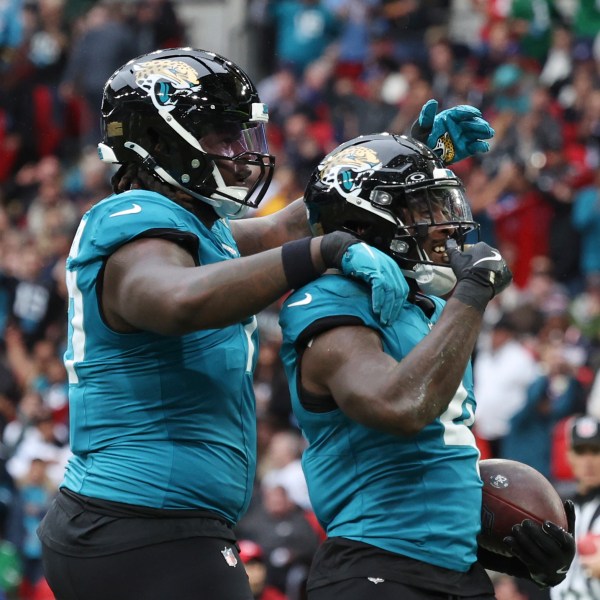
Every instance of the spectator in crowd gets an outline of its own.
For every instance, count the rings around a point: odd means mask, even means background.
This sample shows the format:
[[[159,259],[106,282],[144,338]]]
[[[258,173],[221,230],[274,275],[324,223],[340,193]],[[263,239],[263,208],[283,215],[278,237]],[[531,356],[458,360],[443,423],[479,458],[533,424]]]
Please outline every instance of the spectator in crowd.
[[[0,267],[0,337],[2,340],[2,346],[4,346],[4,338],[6,329],[9,323],[14,321],[13,309],[15,298],[15,291],[18,280],[16,278],[5,272]]]
[[[40,182],[37,194],[33,197],[25,215],[28,230],[38,239],[43,240],[45,235],[61,227],[65,228],[69,231],[74,231],[78,220],[78,211],[76,206],[67,196],[61,173],[57,173],[54,177],[50,177]]]
[[[554,270],[552,262],[547,255],[538,255],[533,257],[530,263],[530,273],[525,286],[518,291],[515,297],[514,308],[515,313],[525,310],[537,313],[540,319],[559,313],[567,311],[570,300],[570,296],[566,287],[558,282],[554,276]],[[531,333],[538,333],[539,327],[532,327]]]
[[[542,147],[544,162],[535,177],[536,185],[553,210],[553,217],[550,224],[549,235],[549,255],[553,262],[556,278],[569,287],[575,292],[581,289],[581,279],[579,269],[580,239],[573,223],[572,217],[574,194],[588,176],[585,165],[581,166],[578,161],[572,160],[567,153],[563,143],[557,140],[549,141]]]
[[[17,166],[35,157],[40,158],[57,150],[60,140],[63,118],[62,106],[57,92],[59,83],[66,61],[68,38],[63,17],[64,2],[60,0],[42,0],[34,3],[28,2],[23,4],[21,19],[23,23],[23,39],[7,71],[3,73],[1,87],[5,89],[6,96],[2,105],[7,107],[11,117],[8,126],[12,134],[16,136],[18,147]],[[32,136],[32,128],[36,132]]]
[[[384,74],[378,74],[375,76],[371,76],[365,86],[365,90],[361,92],[355,85],[351,77],[343,76],[334,81],[333,88],[331,114],[337,140],[340,141],[375,130],[380,131],[389,130],[392,121],[398,112],[397,107],[383,100],[381,91],[384,78]],[[416,115],[412,115],[411,125]],[[430,98],[429,93],[425,99]]]
[[[263,469],[262,482],[269,487],[279,485],[284,488],[292,501],[297,505],[306,510],[312,510],[300,459],[304,448],[304,442],[299,432],[291,430],[286,430],[275,433],[271,439],[267,453],[263,458]]]
[[[92,206],[111,193],[110,180],[111,166],[98,160],[97,149],[88,149],[79,155],[77,162],[65,177],[65,186],[69,196],[77,208],[80,214],[84,214]]]
[[[311,132],[311,126],[316,120],[312,111],[301,109],[292,114],[287,117],[284,128],[284,136],[285,142],[283,148],[289,164],[300,181],[305,181],[324,153],[324,148]]]
[[[432,0],[426,4],[412,0],[381,0],[381,14],[384,19],[384,29],[383,34],[390,40],[393,45],[394,58],[401,63],[414,60],[423,64],[427,59],[426,32],[444,23],[448,17],[446,3],[442,0]]]
[[[588,361],[591,367],[595,370],[600,369],[600,273],[588,274],[585,280],[583,290],[574,299],[569,308],[569,314],[570,320],[575,326],[588,346]]]
[[[290,600],[301,600],[309,567],[320,542],[320,532],[315,529],[308,513],[291,499],[286,488],[277,482],[266,478],[260,485],[259,496],[246,514],[237,525],[236,532],[239,538],[251,539],[258,543],[263,549],[267,569],[266,582],[287,595]]]
[[[371,32],[375,27],[376,16],[381,4],[381,0],[323,0],[323,5],[327,8],[337,17],[339,24],[337,59],[339,70],[351,72],[356,76],[360,75],[369,57],[369,44]]]
[[[533,3],[528,0],[513,0],[510,4],[508,16],[511,29],[519,44],[519,52],[524,58],[542,65],[546,58],[551,42],[553,26],[558,20],[560,24],[560,13],[554,9],[554,3],[550,0],[540,0]]]
[[[18,550],[14,544],[4,539],[0,539],[0,600],[15,600],[20,594],[20,587],[23,581],[23,567]]]
[[[264,98],[269,107],[273,106],[272,113],[272,118],[270,113],[269,117],[279,132],[284,126],[287,118],[301,108],[303,108],[303,102],[300,96],[300,86],[298,85],[297,76],[290,67],[282,66],[260,82],[258,88],[261,99]]]
[[[121,6],[117,3],[104,2],[94,5],[85,16],[85,24],[83,32],[74,41],[69,53],[68,60],[61,85],[61,92],[65,100],[72,99],[75,95],[82,100],[82,120],[80,124],[82,148],[89,145],[95,146],[101,135],[96,115],[101,105],[103,87],[109,76],[124,63],[138,55],[136,41],[132,31],[126,24]]]
[[[592,50],[592,46],[597,39],[598,33],[600,30],[600,8],[594,3],[590,3],[580,0],[575,3],[573,18],[573,30],[576,43],[576,49],[581,53],[585,52],[589,56]]]
[[[19,399],[15,413],[12,419],[3,427],[2,443],[6,459],[13,455],[19,445],[23,440],[28,428],[33,426],[34,421],[43,409],[41,395],[37,391],[30,389]]]
[[[576,416],[570,424],[568,452],[568,459],[572,469],[576,483],[576,493],[573,499],[576,513],[575,537],[577,542],[577,552],[565,580],[550,591],[552,600],[566,600],[573,597],[592,600],[600,596],[600,518],[600,445],[600,421],[590,416]]]
[[[280,210],[302,195],[303,191],[297,174],[289,163],[283,165],[276,170],[270,189],[265,198],[257,210],[257,216],[264,216]]]
[[[238,540],[240,558],[244,564],[249,580],[250,586],[254,600],[288,600],[286,596],[276,588],[267,584],[267,568],[265,563],[263,550],[260,545],[250,540]]]
[[[7,471],[15,481],[24,480],[31,469],[31,465],[35,460],[42,459],[45,463],[45,473],[56,489],[63,479],[64,469],[70,454],[65,427],[54,422],[51,411],[42,407],[34,415],[30,426],[25,428],[22,439],[18,442],[12,455],[6,463]]]
[[[18,548],[24,569],[23,574],[28,588],[35,588],[44,577],[43,573],[41,551],[41,544],[36,532],[38,526],[49,507],[52,499],[56,493],[56,483],[47,476],[47,465],[45,459],[36,457],[31,461],[28,473],[22,479],[17,482],[17,491],[13,505],[9,529],[6,536]]]
[[[339,32],[339,24],[334,13],[329,10],[321,0],[269,0],[268,13],[275,22],[276,30],[276,41],[275,52],[281,64],[292,68],[297,75],[301,75],[305,68],[313,61],[319,58],[336,39]]]
[[[600,369],[595,375],[592,383],[588,400],[587,408],[590,415],[599,420],[600,420]]]
[[[595,170],[594,179],[591,185],[582,188],[576,192],[573,201],[572,219],[574,227],[580,234],[581,246],[579,268],[583,277],[600,274],[600,254],[597,249],[600,242],[600,166]]]
[[[132,36],[137,44],[135,55],[141,55],[157,49],[182,46],[185,41],[185,36],[182,23],[171,0],[134,0],[132,12],[127,19],[132,32]]]
[[[492,18],[480,29],[486,33],[481,36],[480,43],[475,45],[475,51],[478,76],[483,78],[495,73],[498,68],[504,64],[513,62],[518,51],[517,44],[512,35],[510,29],[507,19],[499,18]],[[486,88],[489,88],[490,83],[488,80]]]
[[[493,457],[503,457],[503,440],[510,430],[510,420],[517,413],[521,411],[526,404],[528,389],[538,376],[539,368],[535,358],[519,339],[517,328],[511,316],[505,314],[494,324],[487,344],[478,346],[473,368],[475,386],[474,394],[477,399],[477,422],[475,428],[477,437],[485,441]]]
[[[527,391],[524,405],[511,417],[507,434],[502,438],[501,457],[522,462],[535,468],[547,478],[551,478],[552,433],[558,422],[568,416],[585,410],[585,397],[583,387],[576,377],[576,365],[572,364],[566,345],[561,340],[547,345],[541,349],[540,365],[541,373],[530,385]]]
[[[551,44],[540,74],[540,82],[549,89],[553,90],[554,94],[557,95],[565,84],[569,81],[573,71],[572,41],[572,35],[569,27],[565,26],[558,26],[553,31]]]
[[[479,453],[471,431],[475,408],[470,360],[489,300],[509,285],[512,275],[499,253],[483,242],[462,249],[466,235],[475,228],[461,182],[428,148],[411,138],[383,134],[360,137],[341,145],[323,160],[312,176],[304,195],[312,226],[323,231],[350,230],[394,257],[407,279],[406,295],[399,318],[387,327],[378,326],[362,289],[332,273],[290,295],[283,305],[280,318],[283,334],[282,356],[289,381],[293,410],[308,442],[302,462],[316,515],[328,534],[315,556],[307,584],[308,599],[429,598],[494,598],[493,586],[483,567],[536,580],[541,585],[557,585],[572,558],[575,544],[570,534],[553,524],[544,528],[527,519],[507,541],[507,557],[480,552],[478,562],[476,537],[480,529],[481,483],[478,472]],[[547,551],[542,561],[526,548],[540,543]],[[453,291],[447,303],[440,298]]]
[[[15,52],[22,40],[23,33],[22,6],[21,0],[12,0],[3,4],[0,10],[0,46],[4,52]],[[1,65],[2,71],[6,68],[9,56],[3,56]]]
[[[20,257],[16,274],[17,280],[14,292],[14,302],[12,308],[15,323],[22,335],[25,346],[31,350],[36,342],[41,341],[57,321],[64,319],[65,304],[57,289],[56,283],[52,278],[45,275],[43,271],[44,266],[40,250],[33,239],[25,242],[21,248]]]
[[[524,163],[508,159],[501,164],[497,173],[488,183],[490,188],[484,193],[487,204],[486,209],[487,215],[492,221],[494,237],[515,273],[515,284],[521,288],[525,286],[530,276],[532,259],[539,254],[548,255],[549,231],[553,212],[529,177]]]

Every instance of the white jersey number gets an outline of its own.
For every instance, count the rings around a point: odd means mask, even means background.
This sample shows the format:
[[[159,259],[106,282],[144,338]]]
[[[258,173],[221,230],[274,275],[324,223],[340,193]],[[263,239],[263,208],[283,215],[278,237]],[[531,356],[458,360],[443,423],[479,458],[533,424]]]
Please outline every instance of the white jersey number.
[[[444,428],[444,441],[446,445],[476,446],[475,438],[470,428],[474,421],[474,415],[472,405],[466,402],[468,395],[462,383],[462,381],[447,409],[440,416],[440,420]]]

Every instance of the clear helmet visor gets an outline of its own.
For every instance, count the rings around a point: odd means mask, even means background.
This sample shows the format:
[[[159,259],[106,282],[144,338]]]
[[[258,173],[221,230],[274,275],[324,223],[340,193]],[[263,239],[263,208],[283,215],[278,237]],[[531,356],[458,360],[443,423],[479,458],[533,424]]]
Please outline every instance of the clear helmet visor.
[[[202,149],[214,162],[213,175],[216,186],[214,193],[209,197],[216,201],[234,201],[256,209],[271,181],[274,164],[274,158],[269,154],[264,123],[221,123],[217,125],[205,125],[198,141]]]
[[[246,153],[257,154],[268,154],[268,147],[264,123],[252,123],[224,122],[224,123],[204,125],[198,140],[204,151],[208,154],[230,158]]]
[[[413,191],[407,191],[406,196],[407,214],[404,215],[404,220],[407,225],[421,223],[425,223],[429,226],[443,225],[447,226],[452,225],[458,227],[465,233],[476,228],[472,213],[463,188],[459,186],[442,186],[424,188]]]

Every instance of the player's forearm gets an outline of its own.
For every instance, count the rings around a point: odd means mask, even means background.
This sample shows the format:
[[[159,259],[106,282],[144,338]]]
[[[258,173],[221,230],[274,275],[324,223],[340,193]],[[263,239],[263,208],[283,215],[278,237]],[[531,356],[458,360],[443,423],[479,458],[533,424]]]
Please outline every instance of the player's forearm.
[[[239,250],[242,256],[248,256],[281,246],[283,243],[311,235],[307,222],[306,209],[303,199],[299,198],[281,210],[268,216],[247,219],[240,221],[231,221],[231,228]]]
[[[222,327],[240,321],[258,312],[281,297],[289,288],[282,264],[280,249],[275,249],[252,256],[201,267],[195,270],[186,286],[180,289],[181,322],[178,327],[190,331],[201,329]]]
[[[218,328],[238,323],[262,310],[280,298],[291,287],[284,271],[281,248],[277,248],[256,255],[193,268],[185,267],[176,268],[171,267],[148,274],[152,281],[138,280],[137,285],[129,285],[130,290],[121,315],[132,325],[139,329],[155,331],[167,335],[180,335],[198,330]],[[316,273],[321,273],[326,269],[320,255],[320,238],[312,238],[311,245],[312,262]]]
[[[416,433],[444,412],[455,395],[471,357],[481,327],[482,317],[480,312],[456,300],[450,299],[440,318],[431,331],[398,365],[398,377],[391,396],[396,404],[399,416],[398,421],[404,432]]]

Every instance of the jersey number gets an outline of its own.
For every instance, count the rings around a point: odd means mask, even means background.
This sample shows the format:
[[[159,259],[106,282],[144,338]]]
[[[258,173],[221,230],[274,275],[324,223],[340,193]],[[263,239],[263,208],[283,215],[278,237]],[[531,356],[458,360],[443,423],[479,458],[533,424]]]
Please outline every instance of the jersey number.
[[[258,326],[257,318],[254,316],[248,321],[243,324],[243,328],[246,336],[248,347],[248,351],[246,367],[246,372],[251,372],[252,368],[255,350],[255,345],[253,339],[253,335]]]
[[[475,438],[470,428],[474,421],[474,415],[472,405],[466,401],[468,393],[461,382],[458,389],[446,410],[440,416],[440,420],[444,428],[444,441],[446,445],[476,446]]]

